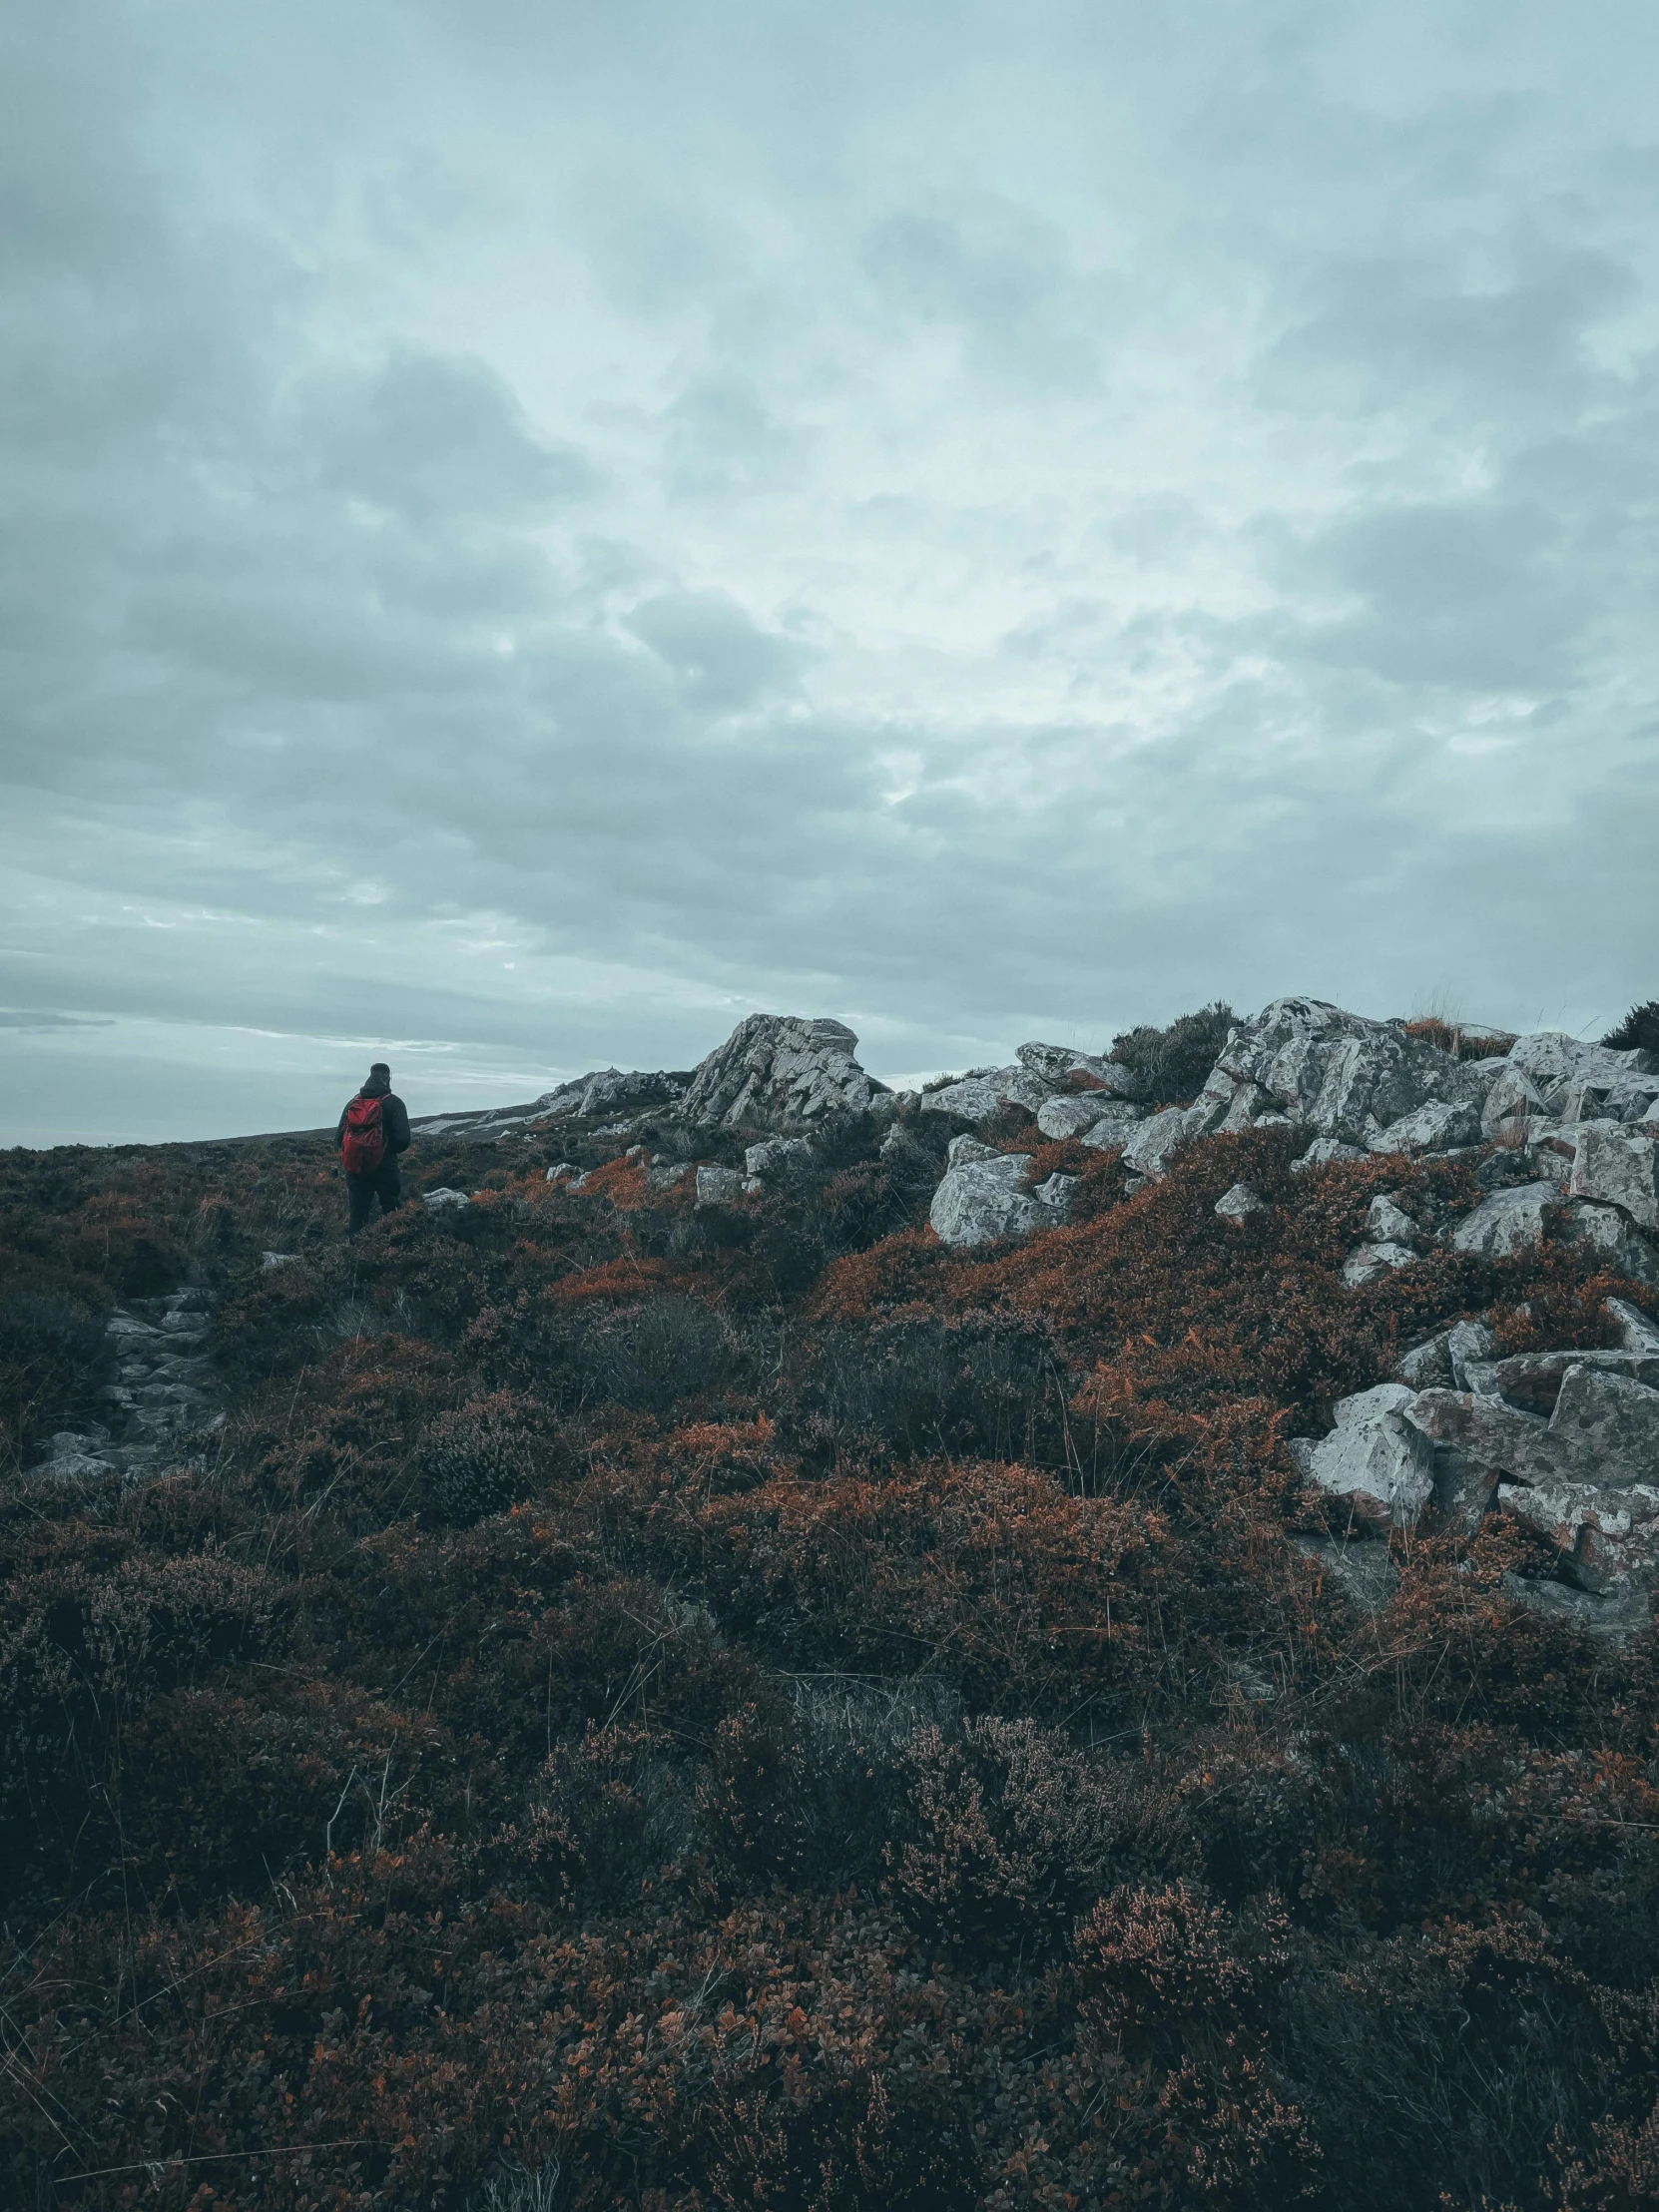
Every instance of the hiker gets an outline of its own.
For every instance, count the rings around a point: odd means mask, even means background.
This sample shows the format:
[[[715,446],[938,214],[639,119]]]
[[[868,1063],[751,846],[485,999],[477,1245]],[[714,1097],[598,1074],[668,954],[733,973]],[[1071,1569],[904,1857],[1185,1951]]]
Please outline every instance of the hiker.
[[[390,1067],[382,1061],[372,1064],[367,1079],[343,1110],[335,1132],[348,1192],[348,1235],[353,1236],[368,1223],[376,1196],[384,1213],[393,1211],[402,1201],[398,1156],[410,1145],[410,1122],[403,1103],[390,1090]]]

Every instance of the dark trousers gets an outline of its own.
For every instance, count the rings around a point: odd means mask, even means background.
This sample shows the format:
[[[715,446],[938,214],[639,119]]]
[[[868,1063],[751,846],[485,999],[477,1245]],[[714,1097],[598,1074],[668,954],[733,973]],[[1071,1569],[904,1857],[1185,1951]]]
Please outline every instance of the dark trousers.
[[[382,1211],[389,1213],[400,1205],[402,1198],[399,1167],[396,1155],[386,1157],[374,1170],[364,1173],[345,1172],[349,1208],[348,1235],[354,1236],[366,1225],[372,1214],[374,1200],[378,1198]]]

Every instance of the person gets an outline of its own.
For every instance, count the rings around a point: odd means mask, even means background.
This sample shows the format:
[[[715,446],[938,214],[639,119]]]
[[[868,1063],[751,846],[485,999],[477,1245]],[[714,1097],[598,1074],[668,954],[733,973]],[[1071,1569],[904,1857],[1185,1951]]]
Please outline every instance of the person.
[[[410,1126],[404,1103],[391,1091],[389,1064],[378,1061],[371,1066],[367,1080],[342,1111],[335,1131],[348,1193],[348,1235],[354,1236],[367,1224],[377,1197],[383,1212],[395,1210],[402,1201],[399,1156],[410,1144]]]

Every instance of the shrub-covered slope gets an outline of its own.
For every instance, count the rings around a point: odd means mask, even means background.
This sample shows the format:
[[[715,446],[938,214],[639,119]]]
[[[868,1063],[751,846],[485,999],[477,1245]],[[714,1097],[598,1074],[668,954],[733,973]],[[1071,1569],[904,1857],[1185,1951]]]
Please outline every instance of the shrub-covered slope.
[[[1551,1572],[1550,1546],[1522,1525],[1440,1521],[1367,1539],[1398,1577],[1361,1610],[1312,1543],[1349,1510],[1298,1482],[1287,1440],[1324,1432],[1335,1400],[1385,1379],[1402,1351],[1455,1319],[1491,1316],[1501,1349],[1613,1342],[1606,1297],[1647,1298],[1582,1243],[1494,1259],[1437,1245],[1419,1264],[1347,1288],[1342,1270],[1383,1190],[1431,1213],[1473,1204],[1494,1153],[1290,1168],[1308,1133],[1271,1125],[1194,1142],[1133,1197],[1113,1154],[1043,1138],[1015,1106],[980,1135],[1079,1180],[1069,1222],[1016,1245],[949,1251],[925,1225],[951,1120],[834,1115],[786,1179],[714,1208],[650,1159],[740,1162],[743,1131],[539,1132],[418,1144],[411,1180],[470,1192],[467,1208],[408,1207],[347,1246],[333,1163],[304,1141],[2,1156],[0,1829],[6,1935],[0,2199],[32,2207],[1634,2207],[1659,2191],[1659,1752],[1652,1635],[1613,1646],[1515,1603],[1503,1578]],[[206,1388],[225,1415],[131,1480],[33,1472],[52,1435],[99,1419],[110,1314],[189,1285],[212,1300]],[[1215,1201],[1242,1180],[1268,1203],[1234,1220]],[[544,1172],[561,1159],[591,1170],[580,1192]]]

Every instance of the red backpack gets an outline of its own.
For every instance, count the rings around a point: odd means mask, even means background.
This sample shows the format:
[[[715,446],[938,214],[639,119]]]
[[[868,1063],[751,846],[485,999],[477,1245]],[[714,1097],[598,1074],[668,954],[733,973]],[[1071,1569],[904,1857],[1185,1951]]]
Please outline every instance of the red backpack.
[[[347,1173],[372,1173],[381,1163],[385,1154],[385,1139],[381,1116],[380,1098],[357,1096],[347,1105],[341,1148],[343,1166]]]

